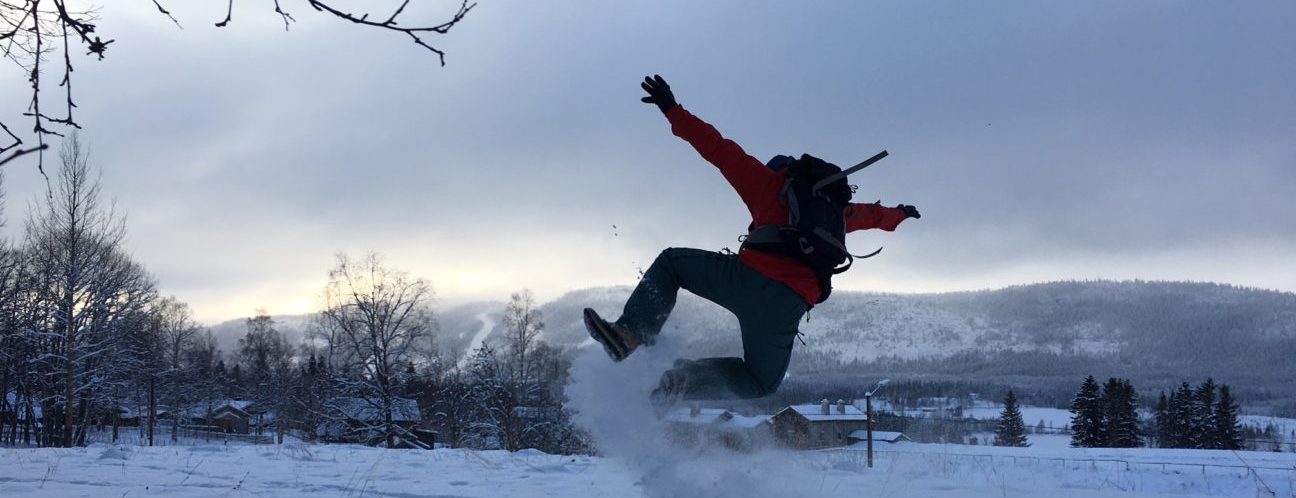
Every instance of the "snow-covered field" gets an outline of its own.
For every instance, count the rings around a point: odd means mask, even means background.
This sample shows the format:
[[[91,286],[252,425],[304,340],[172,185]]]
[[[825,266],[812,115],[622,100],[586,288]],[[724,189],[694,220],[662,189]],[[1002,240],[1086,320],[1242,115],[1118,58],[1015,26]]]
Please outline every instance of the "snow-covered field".
[[[1292,497],[1296,475],[1296,454],[1177,450],[1105,450],[1014,448],[913,444],[879,447],[874,469],[867,469],[861,448],[813,452],[773,450],[747,454],[718,450],[683,449],[651,465],[616,457],[556,456],[532,451],[392,450],[346,445],[306,445],[298,443],[279,446],[224,445],[156,447],[98,445],[74,449],[0,449],[0,497],[146,496],[189,497],[252,496],[383,497],[640,496],[761,497],[873,496],[880,497],[1131,497],[1172,496]]]
[[[1162,449],[1079,449],[1066,447],[1066,436],[1030,435],[1034,447],[1022,448],[907,443],[879,445],[874,468],[867,468],[862,447],[812,452],[770,448],[746,454],[712,447],[680,447],[667,441],[645,395],[676,351],[668,340],[649,353],[639,354],[613,366],[600,351],[590,349],[577,356],[567,393],[578,420],[594,437],[602,456],[555,456],[532,451],[393,450],[347,445],[312,445],[294,441],[284,445],[208,444],[148,448],[99,444],[73,449],[0,449],[0,497],[102,497],[157,496],[176,497],[277,496],[348,497],[509,497],[513,496],[803,498],[831,496],[968,498],[975,497],[1082,497],[1115,498],[1164,496],[1296,498],[1296,454]]]

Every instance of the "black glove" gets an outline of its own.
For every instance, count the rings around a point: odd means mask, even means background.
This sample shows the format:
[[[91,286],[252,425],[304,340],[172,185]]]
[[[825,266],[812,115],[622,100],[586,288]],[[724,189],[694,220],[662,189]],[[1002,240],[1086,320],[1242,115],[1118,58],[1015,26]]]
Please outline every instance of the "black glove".
[[[921,218],[920,214],[916,207],[911,205],[899,204],[898,208],[902,209],[907,217],[914,218]]]
[[[641,86],[650,96],[641,98],[641,102],[655,104],[664,113],[677,105],[675,98],[669,86],[663,78],[655,74],[652,78],[646,77]]]

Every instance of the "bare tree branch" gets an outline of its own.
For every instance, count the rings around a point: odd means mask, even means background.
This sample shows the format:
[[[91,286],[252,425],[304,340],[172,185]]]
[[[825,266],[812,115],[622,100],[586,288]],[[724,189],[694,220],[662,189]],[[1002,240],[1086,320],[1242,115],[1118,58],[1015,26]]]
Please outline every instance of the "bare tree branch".
[[[32,119],[32,132],[39,146],[31,150],[39,152],[45,149],[45,135],[62,136],[60,128],[80,129],[73,115],[73,109],[78,107],[73,98],[72,79],[74,68],[71,52],[74,44],[84,47],[87,54],[102,60],[113,39],[105,40],[96,34],[96,10],[77,11],[69,10],[66,0],[0,0],[0,54],[17,65],[26,75],[32,89],[28,109],[21,115]],[[388,16],[371,18],[370,13],[354,14],[334,7],[331,0],[304,0],[306,4],[317,10],[352,23],[406,34],[418,45],[436,54],[442,66],[446,65],[444,52],[426,41],[425,37],[434,34],[444,34],[461,21],[477,4],[464,0],[451,18],[441,24],[406,27],[399,22],[407,15],[411,0],[403,0]],[[62,37],[64,75],[59,84],[65,91],[65,115],[57,118],[41,108],[42,62],[58,49],[52,37]],[[0,154],[23,145],[24,141],[0,120],[0,127],[13,141],[0,147]],[[281,6],[281,0],[273,0],[275,13],[281,17],[286,31],[297,20]],[[183,30],[178,20],[160,0],[151,0],[159,12]],[[225,28],[232,20],[233,0],[228,0],[226,17],[214,25]],[[38,153],[38,168],[44,176],[43,153]],[[8,155],[6,162],[25,154]]]
[[[159,0],[153,0],[153,2],[157,8],[161,13],[169,18],[178,28],[183,29],[178,20],[166,9],[162,5]]]
[[[464,18],[471,9],[475,7],[477,3],[469,4],[467,0],[463,0],[460,7],[452,19],[439,25],[407,28],[398,25],[397,19],[407,6],[407,0],[385,21],[381,22],[370,21],[368,13],[359,16],[339,10],[320,0],[308,0],[309,4],[317,10],[329,13],[337,17],[357,24],[391,30],[404,33],[411,37],[416,44],[438,54],[442,66],[445,66],[445,53],[425,42],[419,35],[429,33],[444,34]]]
[[[279,0],[274,0],[275,12],[281,16],[284,22],[285,31],[288,31],[290,22],[296,22],[296,20],[289,14],[281,8]]]
[[[48,148],[49,144],[42,144],[38,146],[26,149],[19,149],[10,154],[8,157],[0,158],[0,166],[1,166],[17,158],[27,154],[44,150]]]
[[[227,7],[227,15],[225,19],[215,24],[216,27],[225,27],[231,21],[232,17],[232,10],[233,0],[228,0]]]

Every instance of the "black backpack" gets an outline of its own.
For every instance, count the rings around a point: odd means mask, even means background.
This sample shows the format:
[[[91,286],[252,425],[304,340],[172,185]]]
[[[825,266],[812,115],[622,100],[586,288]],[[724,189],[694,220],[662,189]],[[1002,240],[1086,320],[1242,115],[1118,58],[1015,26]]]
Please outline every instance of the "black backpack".
[[[855,258],[867,258],[878,254],[881,249],[863,256],[852,255],[846,247],[844,211],[852,197],[852,190],[846,180],[847,175],[864,168],[887,156],[887,151],[882,152],[844,171],[835,165],[804,153],[798,160],[787,156],[776,156],[766,165],[777,171],[781,171],[785,179],[780,194],[780,202],[789,207],[789,220],[781,225],[749,226],[749,232],[743,241],[742,247],[768,253],[786,256],[802,261],[815,271],[821,288],[820,303],[827,299],[831,291],[831,277],[849,269]]]

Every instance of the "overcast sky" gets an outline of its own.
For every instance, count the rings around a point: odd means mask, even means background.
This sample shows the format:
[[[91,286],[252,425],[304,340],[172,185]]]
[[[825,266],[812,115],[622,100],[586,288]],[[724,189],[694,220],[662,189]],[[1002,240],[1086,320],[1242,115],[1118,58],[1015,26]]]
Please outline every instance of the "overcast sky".
[[[446,67],[404,37],[331,19],[294,0],[283,3],[299,22],[285,33],[269,2],[236,1],[232,26],[218,30],[224,3],[165,2],[185,28],[180,30],[144,0],[104,6],[100,33],[115,39],[104,61],[81,60],[76,69],[77,115],[108,194],[128,216],[128,250],[156,276],[162,291],[189,302],[204,322],[243,317],[262,307],[276,314],[314,311],[336,252],[380,251],[391,265],[430,280],[444,305],[475,299],[502,299],[525,286],[545,301],[575,288],[632,283],[662,247],[734,248],[750,219],[721,176],[672,134],[657,108],[639,102],[641,77],[656,72],[667,78],[681,103],[758,157],[807,152],[846,166],[887,148],[891,157],[852,178],[860,200],[916,204],[924,215],[893,232],[856,232],[847,240],[857,251],[886,250],[835,280],[838,289],[912,292],[977,289],[1052,280],[1090,278],[1204,280],[1296,292],[1296,2],[1035,2],[695,1],[651,2],[483,0],[452,33],[429,40],[448,52]],[[44,192],[33,162],[6,165],[8,237],[19,237],[27,203]],[[11,67],[0,80],[4,120],[13,128],[27,100],[25,77]],[[439,20],[458,3],[425,1],[411,17]]]

